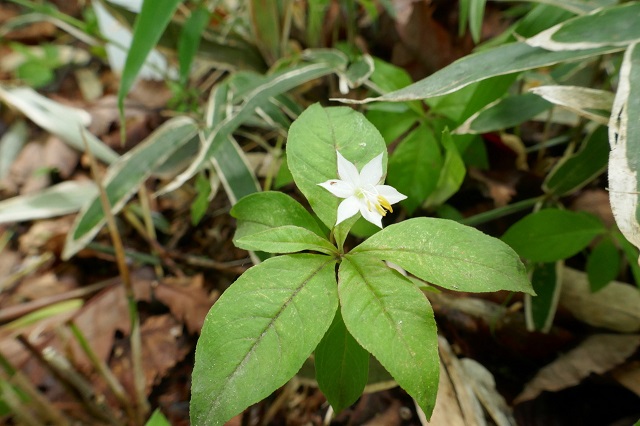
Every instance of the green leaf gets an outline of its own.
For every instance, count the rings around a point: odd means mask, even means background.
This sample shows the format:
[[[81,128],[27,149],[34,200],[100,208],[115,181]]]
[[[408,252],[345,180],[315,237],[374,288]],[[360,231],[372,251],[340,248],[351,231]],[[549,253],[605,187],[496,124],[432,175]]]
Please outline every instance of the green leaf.
[[[441,141],[445,151],[444,163],[441,168],[439,177],[435,189],[430,195],[425,203],[425,207],[436,207],[442,204],[458,191],[462,184],[466,173],[466,167],[459,153],[455,143],[448,129],[444,129]]]
[[[592,181],[606,170],[609,153],[609,146],[607,138],[607,128],[600,126],[586,137],[580,150],[575,154],[563,157],[554,167],[546,177],[542,187],[545,192],[559,196],[563,196],[575,192]]]
[[[211,14],[206,7],[200,6],[192,11],[182,27],[178,41],[178,55],[180,75],[180,80],[184,85],[188,82],[191,65],[199,47],[202,34],[209,22]]]
[[[191,205],[191,222],[194,226],[198,224],[206,212],[209,206],[212,189],[209,181],[204,174],[198,174],[195,181],[194,186],[197,194]]]
[[[70,180],[50,187],[36,193],[22,195],[0,201],[0,223],[27,221],[39,219],[45,219],[75,212],[83,206],[90,200],[97,196],[98,192],[97,188],[93,182],[87,181],[76,181]]]
[[[238,220],[236,232],[233,239],[237,240],[266,230],[290,225],[310,230],[320,237],[325,237],[325,234],[311,214],[300,204],[289,196],[281,192],[270,191],[252,194],[243,198],[231,209],[230,214]]]
[[[145,426],[170,426],[169,422],[159,409],[155,409],[153,413],[149,419],[145,424]]]
[[[473,41],[477,44],[480,40],[486,0],[471,0],[469,10],[469,26]]]
[[[527,43],[533,46],[555,51],[566,50],[591,49],[603,46],[626,46],[640,40],[640,28],[637,24],[640,17],[640,2],[629,2],[624,4],[601,9],[587,15],[575,17],[549,29],[527,40]],[[599,29],[594,32],[594,28]]]
[[[525,301],[525,309],[527,328],[532,331],[535,330],[545,333],[549,331],[552,325],[559,299],[562,281],[562,276],[563,262],[559,262],[536,264],[532,272],[531,281],[533,288],[536,293],[535,298],[526,294]]]
[[[183,0],[144,0],[142,4],[142,8],[135,21],[133,31],[133,38],[127,56],[124,68],[122,72],[118,94],[118,107],[123,115],[124,99],[136,80],[137,76],[145,61],[148,55],[158,42],[178,6]]]
[[[601,222],[596,218],[586,213],[554,209],[544,209],[526,216],[510,227],[502,237],[503,241],[508,244],[522,257],[535,262],[553,262],[573,256],[587,246],[595,236],[602,234],[606,230]]]
[[[553,65],[560,62],[575,61],[616,51],[621,50],[621,47],[610,46],[586,50],[554,52],[530,46],[523,42],[517,42],[503,45],[495,48],[468,55],[458,60],[428,77],[402,89],[374,98],[369,98],[359,101],[348,99],[338,99],[346,103],[365,103],[375,101],[383,101],[402,102],[410,100],[424,99],[451,93],[470,84],[496,76]]]
[[[443,171],[443,160],[439,144],[434,135],[432,129],[425,124],[421,124],[406,137],[395,149],[389,160],[389,175],[388,184],[394,187],[408,198],[400,202],[410,214],[433,192]]]
[[[352,253],[365,253],[397,264],[409,272],[424,280],[442,287],[459,291],[476,292],[486,292],[502,290],[520,291],[533,294],[524,266],[515,252],[504,243],[477,230],[446,219],[428,218],[414,218],[387,227],[374,235],[352,250]]]
[[[367,120],[371,122],[379,131],[384,140],[389,144],[396,140],[412,128],[417,123],[417,116],[415,112],[407,107],[406,104],[392,103],[378,103],[370,105],[365,114]]]
[[[234,239],[234,244],[238,247],[246,250],[261,251],[272,253],[290,253],[308,250],[312,250],[331,255],[337,253],[337,249],[326,239],[317,235],[308,229],[296,226],[287,225],[258,232],[252,234],[241,238]]]
[[[368,381],[369,375],[369,353],[359,345],[346,328],[340,310],[337,310],[333,323],[315,350],[315,359],[316,377],[319,387],[333,408],[336,414],[354,403],[361,395]]]
[[[86,111],[64,105],[49,99],[29,88],[19,87],[14,88],[0,85],[0,99],[18,110],[43,129],[57,136],[72,147],[81,152],[85,151],[84,139],[96,158],[109,164],[119,158],[118,154],[92,134],[87,131],[86,126],[90,123],[91,118]]]
[[[239,199],[250,194],[260,191],[260,186],[246,157],[242,149],[230,134],[225,143],[222,143],[212,156],[211,160],[225,190],[232,204],[236,203]]]
[[[278,3],[273,1],[263,0],[249,0],[248,4],[251,20],[254,39],[265,58],[267,58],[269,63],[275,62],[281,55],[281,39],[282,33]]]
[[[480,134],[508,128],[516,126],[551,108],[552,104],[539,96],[529,93],[510,96],[503,98],[487,106],[470,117],[453,132],[457,134]]]
[[[340,265],[338,290],[340,298],[341,310],[346,327],[360,345],[375,356],[401,387],[411,395],[430,419],[434,407],[437,393],[439,371],[439,362],[436,325],[431,307],[424,294],[411,282],[396,271],[389,268],[380,261],[364,253],[356,255],[346,255]]]
[[[189,117],[176,117],[166,122],[157,129],[144,141],[121,157],[109,167],[102,183],[105,189],[113,215],[119,212],[130,198],[137,192],[139,185],[145,181],[157,167],[161,165],[177,151],[197,136],[197,124]],[[73,227],[67,236],[63,253],[63,258],[67,259],[76,253],[92,240],[106,221],[99,195],[96,195],[82,210],[75,220]]]
[[[317,184],[337,178],[337,151],[360,169],[373,158],[383,153],[383,172],[386,172],[387,159],[385,143],[377,129],[360,113],[348,107],[324,108],[317,103],[307,109],[291,126],[286,147],[288,166],[300,191],[305,195],[314,211],[325,225],[331,229],[335,224],[337,216],[337,207],[342,200]]]
[[[587,261],[586,270],[588,276],[590,287],[592,292],[596,292],[605,287],[608,283],[612,281],[618,276],[621,262],[621,258],[619,250],[610,238],[604,238],[592,250]]]
[[[626,264],[628,265],[632,272],[636,286],[640,289],[640,266],[638,262],[639,256],[639,251],[637,247],[632,244],[619,232],[613,232],[613,238],[617,241],[623,252],[626,259]]]
[[[618,227],[626,239],[636,246],[640,248],[640,183],[638,178],[640,167],[638,160],[640,156],[640,127],[637,119],[640,115],[640,44],[636,43],[630,46],[625,53],[620,72],[620,78],[609,124],[609,142],[611,147],[608,170],[610,203]]]
[[[324,255],[300,254],[281,256],[269,259],[245,272],[218,300],[207,315],[196,350],[194,371],[192,377],[191,422],[196,426],[221,425],[250,405],[266,397],[289,380],[299,369],[318,344],[331,324],[338,306],[335,276],[335,260]]]

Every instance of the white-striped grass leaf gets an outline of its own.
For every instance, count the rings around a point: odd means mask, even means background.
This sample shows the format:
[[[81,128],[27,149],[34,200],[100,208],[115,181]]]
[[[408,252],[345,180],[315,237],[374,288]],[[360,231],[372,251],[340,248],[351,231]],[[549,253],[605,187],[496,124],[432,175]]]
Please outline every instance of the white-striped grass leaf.
[[[531,92],[542,97],[550,102],[567,109],[596,122],[600,124],[608,124],[614,97],[613,93],[602,90],[576,86],[547,85],[549,86],[541,86],[530,89]]]
[[[197,136],[197,125],[192,119],[185,116],[174,118],[164,123],[144,141],[121,157],[109,167],[104,177],[102,184],[105,188],[113,214],[118,213],[132,196],[137,192],[139,187],[152,173],[156,168],[163,164],[175,153]],[[73,227],[67,236],[62,258],[67,259],[76,253],[90,242],[106,222],[105,216],[98,194],[90,202],[86,204],[75,220]]]

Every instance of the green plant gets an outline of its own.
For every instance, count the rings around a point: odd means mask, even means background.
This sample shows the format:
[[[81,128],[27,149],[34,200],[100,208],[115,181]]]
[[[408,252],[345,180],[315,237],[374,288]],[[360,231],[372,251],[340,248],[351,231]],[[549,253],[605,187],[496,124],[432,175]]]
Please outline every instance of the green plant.
[[[197,425],[221,424],[251,404],[264,398],[292,377],[315,349],[316,380],[337,412],[357,400],[367,382],[368,352],[374,356],[430,417],[435,403],[439,368],[436,327],[428,300],[413,281],[383,262],[393,262],[421,279],[452,290],[478,292],[504,289],[533,293],[519,257],[505,244],[478,231],[449,220],[417,217],[385,228],[349,251],[344,244],[348,232],[363,211],[366,219],[380,227],[380,220],[403,196],[389,186],[379,186],[386,174],[386,144],[380,134],[362,115],[348,108],[324,108],[313,104],[292,124],[287,145],[288,164],[299,190],[304,194],[322,224],[289,196],[274,191],[250,195],[237,202],[231,213],[239,221],[234,241],[240,248],[286,254],[271,258],[248,270],[228,289],[209,312],[198,343],[192,386],[191,419]],[[355,165],[362,167],[359,176]]]

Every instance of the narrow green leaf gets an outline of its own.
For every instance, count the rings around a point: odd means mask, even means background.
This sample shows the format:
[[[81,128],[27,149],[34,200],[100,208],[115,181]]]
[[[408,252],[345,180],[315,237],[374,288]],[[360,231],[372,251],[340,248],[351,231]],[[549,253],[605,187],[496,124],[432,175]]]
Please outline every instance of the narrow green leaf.
[[[480,42],[484,14],[485,8],[486,0],[471,0],[469,10],[469,26],[473,41],[476,43]]]
[[[308,250],[312,250],[331,255],[337,253],[337,249],[326,239],[319,236],[308,229],[296,226],[288,225],[257,232],[234,240],[235,245],[245,250],[262,251],[270,253],[290,253]]]
[[[503,241],[508,244],[522,257],[537,262],[553,262],[573,256],[587,246],[595,236],[602,234],[606,230],[601,222],[595,217],[583,212],[574,212],[556,209],[544,209],[526,216],[510,227],[502,237]]]
[[[527,328],[531,331],[540,331],[544,333],[548,332],[551,328],[556,311],[561,289],[562,279],[563,261],[558,262],[544,263],[535,265],[531,276],[531,281],[533,288],[536,293],[535,298],[528,295],[525,296],[525,315],[527,324]]]
[[[207,315],[197,347],[192,382],[191,423],[198,426],[221,425],[248,406],[266,397],[293,377],[318,344],[331,324],[338,306],[335,276],[335,259],[322,255],[301,254],[281,256],[269,259],[245,272],[218,300]]]
[[[529,2],[543,4],[561,8],[576,14],[585,14],[593,11],[599,8],[617,3],[617,0],[594,0],[590,1],[580,0],[563,0],[561,3],[556,0],[516,0],[523,2]],[[513,0],[492,0],[498,2],[510,2]]]
[[[149,53],[158,42],[165,29],[169,23],[175,11],[182,0],[144,0],[140,12],[136,18],[133,29],[133,37],[122,74],[118,94],[118,104],[122,115],[124,104],[124,99],[132,86]]]
[[[109,167],[102,183],[105,189],[113,214],[116,214],[137,191],[140,184],[150,176],[155,168],[161,165],[178,150],[192,140],[197,134],[197,127],[195,122],[187,117],[177,117],[164,123],[144,141],[121,157]],[[101,202],[97,194],[82,210],[75,220],[72,230],[68,233],[63,254],[63,258],[67,259],[85,246],[98,232],[106,222]]]
[[[383,260],[387,260],[397,264],[409,272],[424,280],[439,286],[459,291],[476,292],[486,292],[502,290],[520,291],[533,294],[524,266],[515,252],[504,243],[477,230],[446,219],[428,218],[414,218],[387,227],[374,235],[352,250],[352,253],[366,253]]]
[[[196,193],[196,197],[191,204],[191,222],[194,226],[198,224],[206,212],[210,202],[210,197],[212,190],[210,182],[204,174],[199,174],[196,178],[194,185]]]
[[[439,144],[431,128],[424,123],[407,135],[404,139],[395,149],[389,160],[389,184],[408,197],[400,203],[411,213],[433,192],[437,185],[440,175],[443,171],[443,160]]]
[[[456,129],[453,133],[460,134],[481,134],[509,128],[520,124],[551,108],[553,105],[549,102],[536,95],[530,93],[522,94],[505,97],[487,106],[474,114]]]
[[[587,15],[579,16],[557,25],[531,38],[526,41],[529,45],[555,51],[568,50],[590,49],[605,46],[625,46],[640,40],[640,28],[637,24],[640,17],[640,2],[629,2],[624,4],[607,7],[595,11]],[[594,32],[594,28],[599,29]]]
[[[282,32],[279,12],[278,7],[279,2],[266,0],[250,0],[248,3],[252,26],[252,30],[254,37],[256,43],[269,63],[275,62],[281,55],[280,49]]]
[[[346,328],[340,310],[338,310],[331,326],[315,350],[315,357],[316,377],[319,387],[333,408],[336,414],[353,404],[360,396],[368,382],[369,374],[369,353],[359,345]]]
[[[222,143],[214,153],[211,160],[230,200],[232,204],[244,196],[260,191],[260,186],[250,165],[243,151],[233,137],[229,135],[226,142]]]
[[[360,345],[375,356],[401,387],[411,395],[429,418],[434,408],[438,386],[439,362],[436,325],[431,307],[424,294],[410,281],[378,260],[364,253],[356,255],[347,255],[340,264],[338,290],[340,298],[341,310],[346,327]]]
[[[193,60],[198,50],[203,32],[209,23],[210,13],[206,7],[200,6],[192,11],[182,27],[178,42],[178,55],[180,75],[180,81],[184,84],[188,82],[189,74]]]
[[[96,158],[109,164],[118,159],[119,155],[86,129],[91,120],[90,115],[85,111],[58,103],[43,96],[29,88],[19,87],[13,88],[0,85],[0,99],[18,110],[43,129],[57,136],[72,147],[81,152],[85,151],[83,140],[86,140],[92,152]]]
[[[640,248],[640,183],[638,178],[640,167],[638,160],[640,156],[640,127],[637,119],[640,115],[640,44],[636,43],[630,46],[625,53],[620,72],[620,78],[609,124],[609,141],[611,148],[608,168],[610,204],[618,227],[627,240],[636,246]]]
[[[588,276],[590,287],[592,292],[596,292],[604,288],[607,284],[615,279],[618,275],[620,270],[621,258],[619,250],[610,238],[604,238],[592,250],[587,261],[586,270]]]
[[[545,192],[560,196],[566,195],[574,192],[583,187],[606,170],[609,153],[609,146],[607,138],[607,128],[600,126],[586,137],[581,148],[577,153],[565,157],[558,162],[546,177],[542,187]]]
[[[97,188],[93,182],[87,181],[66,181],[48,188],[36,193],[21,195],[0,201],[0,223],[27,221],[39,219],[45,219],[76,212],[90,200],[98,194]]]
[[[515,42],[465,56],[446,67],[434,73],[428,77],[402,89],[374,98],[369,98],[359,101],[348,99],[338,99],[342,102],[349,103],[366,103],[374,101],[383,101],[402,102],[410,100],[424,99],[451,93],[472,83],[500,75],[510,74],[516,72],[553,65],[560,62],[575,61],[621,50],[621,47],[610,46],[586,50],[555,52],[530,46],[523,42]]]
[[[320,237],[325,237],[326,235],[311,214],[299,203],[289,196],[281,192],[269,191],[252,194],[243,198],[231,209],[230,214],[238,220],[236,233],[233,239],[240,239],[266,230],[289,225],[304,228],[313,232]]]
[[[317,103],[307,109],[291,126],[286,147],[288,164],[297,186],[309,201],[310,205],[321,220],[330,229],[334,227],[337,216],[337,208],[341,200],[317,184],[337,178],[337,151],[360,169],[373,158],[383,153],[383,172],[386,172],[387,159],[385,143],[377,129],[365,119],[362,114],[348,107],[324,108]]]

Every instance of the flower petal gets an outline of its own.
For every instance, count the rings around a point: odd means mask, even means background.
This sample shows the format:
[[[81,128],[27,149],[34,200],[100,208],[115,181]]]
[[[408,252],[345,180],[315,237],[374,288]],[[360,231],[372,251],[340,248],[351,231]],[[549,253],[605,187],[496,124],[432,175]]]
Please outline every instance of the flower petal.
[[[342,201],[338,207],[337,213],[337,217],[336,226],[340,223],[358,213],[359,210],[361,210],[361,204],[357,197],[353,196],[346,199]]]
[[[382,215],[376,210],[370,211],[364,203],[360,203],[360,212],[364,219],[381,228],[382,228]]]
[[[338,175],[341,180],[351,183],[354,187],[358,187],[360,183],[360,176],[355,165],[343,157],[340,152],[336,151],[337,155],[337,167]]]
[[[354,189],[353,185],[341,180],[336,179],[332,179],[323,183],[317,184],[327,190],[334,195],[340,198],[346,198],[351,197],[354,193]]]
[[[383,174],[382,161],[383,157],[383,153],[381,153],[366,164],[362,169],[360,173],[360,179],[363,185],[377,185],[382,182]]]
[[[387,185],[378,185],[374,188],[377,190],[378,194],[382,196],[387,199],[390,204],[394,204],[398,202],[407,198],[408,197],[404,195],[391,186]]]

